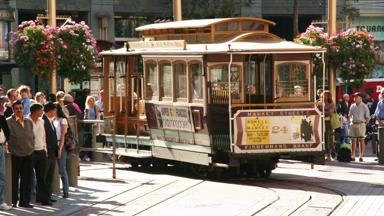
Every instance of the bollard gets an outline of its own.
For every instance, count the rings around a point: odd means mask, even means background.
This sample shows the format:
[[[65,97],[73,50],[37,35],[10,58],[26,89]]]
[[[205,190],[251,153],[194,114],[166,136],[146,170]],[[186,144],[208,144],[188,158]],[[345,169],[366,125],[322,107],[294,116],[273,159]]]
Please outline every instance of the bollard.
[[[59,172],[58,166],[56,161],[55,165],[55,168],[53,180],[52,185],[52,193],[59,195],[60,193],[60,180],[61,182]]]
[[[76,153],[68,153],[67,164],[67,170],[68,176],[69,186],[73,187],[77,187],[78,185],[78,175],[79,159],[79,155]]]
[[[92,124],[92,148],[101,148],[103,147],[103,143],[97,142],[97,141],[96,137],[99,132],[99,128],[98,124],[94,124],[93,126]],[[93,152],[92,155],[93,156],[92,161],[99,162],[103,162],[104,160],[103,158],[104,154],[99,152]]]
[[[384,127],[379,127],[378,130],[378,137],[379,153],[378,155],[379,159],[378,157],[379,161],[379,164],[384,164]]]
[[[4,197],[4,201],[9,205],[13,204],[12,203],[12,172],[11,157],[12,157],[10,153],[6,153],[5,156],[5,184]]]

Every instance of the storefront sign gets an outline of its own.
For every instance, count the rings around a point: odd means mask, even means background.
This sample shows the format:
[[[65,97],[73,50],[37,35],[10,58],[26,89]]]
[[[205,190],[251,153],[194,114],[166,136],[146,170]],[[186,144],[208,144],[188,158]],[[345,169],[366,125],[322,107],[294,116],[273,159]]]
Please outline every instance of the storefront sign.
[[[14,9],[0,9],[0,20],[7,21],[14,21],[15,19],[14,13]]]
[[[190,109],[187,107],[176,107],[170,106],[158,105],[157,108],[158,113],[158,117],[160,128],[167,129],[175,130],[188,131],[194,131],[194,129],[192,121]]]
[[[375,36],[374,40],[384,40],[384,18],[383,16],[375,17],[360,17],[356,18],[353,22],[353,27],[357,29],[358,30],[364,30],[371,34],[372,34]]]
[[[320,115],[315,109],[298,109],[296,110],[264,110],[240,111],[235,114],[235,143],[241,150],[269,149],[283,149],[306,148],[316,148],[321,144]]]

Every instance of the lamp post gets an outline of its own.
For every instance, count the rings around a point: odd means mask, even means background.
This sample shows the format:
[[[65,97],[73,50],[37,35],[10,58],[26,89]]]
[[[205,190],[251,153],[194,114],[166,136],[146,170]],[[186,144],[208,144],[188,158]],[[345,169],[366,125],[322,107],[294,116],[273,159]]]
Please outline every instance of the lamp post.
[[[48,7],[48,25],[52,27],[56,27],[56,0],[47,0]],[[51,80],[50,92],[55,94],[57,90],[57,84],[56,73],[56,69],[54,69],[51,73],[50,81]]]
[[[336,0],[328,0],[328,35],[331,36],[335,35],[336,33]],[[329,77],[328,83],[329,89],[332,95],[334,101],[336,102],[336,81],[335,72],[334,68],[331,67],[329,70],[329,74],[328,79]]]

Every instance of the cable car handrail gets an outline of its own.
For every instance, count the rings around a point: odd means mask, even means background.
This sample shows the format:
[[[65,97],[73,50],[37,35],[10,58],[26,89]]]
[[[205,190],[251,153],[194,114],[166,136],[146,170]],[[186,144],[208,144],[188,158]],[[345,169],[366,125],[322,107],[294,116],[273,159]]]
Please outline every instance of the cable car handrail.
[[[299,103],[275,103],[257,104],[232,104],[232,108],[245,107],[263,107],[270,106],[274,107],[289,106],[296,106],[315,105],[313,106],[321,105],[321,103],[317,102],[303,102]]]

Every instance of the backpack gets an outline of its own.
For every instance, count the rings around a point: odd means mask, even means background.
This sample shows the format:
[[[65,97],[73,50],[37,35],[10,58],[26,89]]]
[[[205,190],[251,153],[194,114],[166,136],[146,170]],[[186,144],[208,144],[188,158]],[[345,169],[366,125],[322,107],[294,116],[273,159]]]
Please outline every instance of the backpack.
[[[350,146],[352,145],[348,144],[344,144],[346,143],[342,144],[341,143],[339,150],[337,154],[337,160],[341,162],[350,162],[352,160],[351,157],[351,151]]]
[[[77,146],[78,142],[74,136],[71,129],[70,128],[68,123],[68,129],[66,134],[65,135],[65,139],[64,146],[67,151],[70,152],[74,150],[75,150],[76,146]]]

